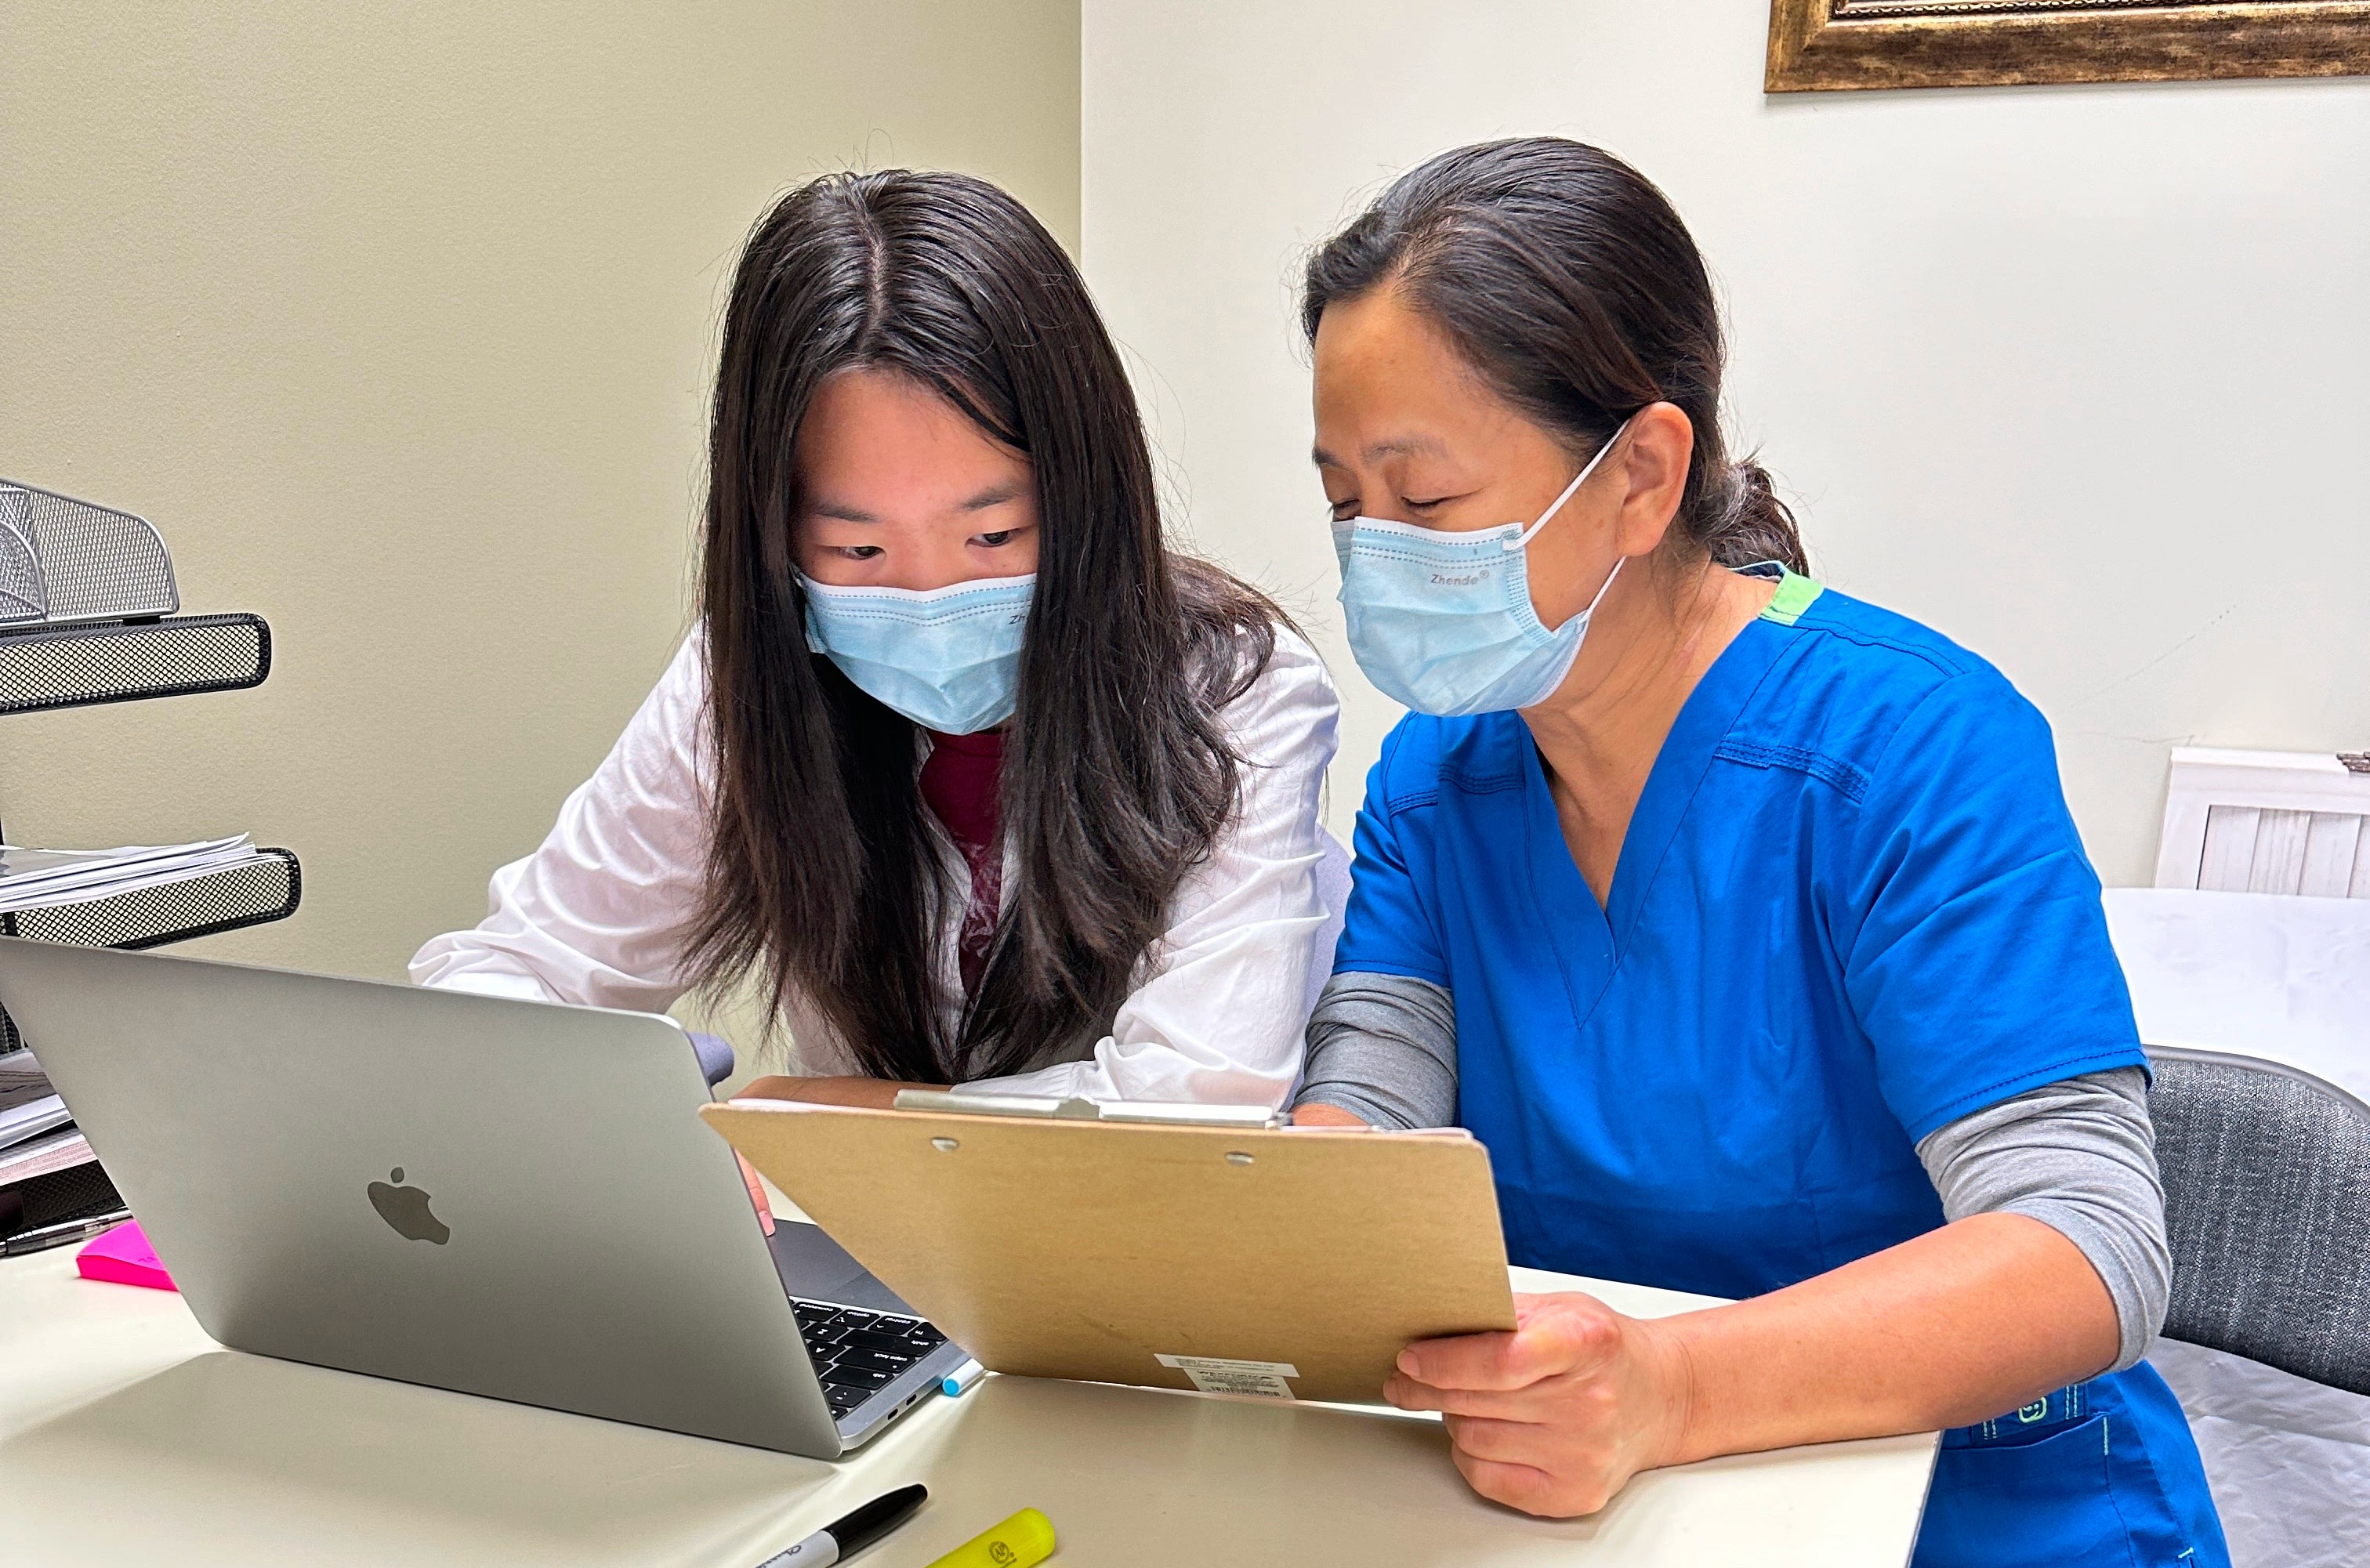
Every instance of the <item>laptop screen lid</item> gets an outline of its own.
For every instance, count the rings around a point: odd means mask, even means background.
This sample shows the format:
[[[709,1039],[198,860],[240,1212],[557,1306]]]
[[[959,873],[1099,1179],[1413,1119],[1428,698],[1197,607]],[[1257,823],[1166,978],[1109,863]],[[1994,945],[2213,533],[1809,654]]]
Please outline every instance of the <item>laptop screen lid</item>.
[[[15,1018],[209,1335],[240,1350],[800,1453],[835,1456],[839,1442],[730,1150],[696,1123],[710,1094],[689,1042],[673,1020],[190,959],[0,939],[0,1002]]]

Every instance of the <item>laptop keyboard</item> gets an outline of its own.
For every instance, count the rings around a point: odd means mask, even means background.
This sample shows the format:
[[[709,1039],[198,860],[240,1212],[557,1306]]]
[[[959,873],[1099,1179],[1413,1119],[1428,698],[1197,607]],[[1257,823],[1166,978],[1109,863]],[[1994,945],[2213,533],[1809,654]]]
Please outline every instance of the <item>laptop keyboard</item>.
[[[845,1417],[869,1397],[946,1341],[928,1322],[915,1318],[842,1307],[834,1304],[794,1299],[792,1303],[811,1360],[823,1385],[834,1419]]]

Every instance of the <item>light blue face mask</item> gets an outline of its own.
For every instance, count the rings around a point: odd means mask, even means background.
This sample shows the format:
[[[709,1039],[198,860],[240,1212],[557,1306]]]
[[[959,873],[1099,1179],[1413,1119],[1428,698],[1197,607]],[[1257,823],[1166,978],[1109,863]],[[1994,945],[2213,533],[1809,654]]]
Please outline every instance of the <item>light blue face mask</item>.
[[[1529,528],[1514,523],[1479,532],[1452,532],[1363,517],[1333,523],[1351,647],[1363,671],[1385,692],[1417,713],[1453,716],[1517,709],[1541,703],[1559,686],[1580,651],[1591,617],[1621,568],[1619,560],[1586,610],[1552,632],[1542,624],[1534,609],[1527,580],[1525,545],[1554,518],[1609,453],[1627,428],[1627,421]]]
[[[800,577],[807,601],[806,629],[810,647],[827,656],[859,689],[922,727],[947,734],[970,734],[994,727],[1012,716],[1016,705],[1019,659],[1030,611],[1035,574],[971,580],[933,590],[832,587]]]

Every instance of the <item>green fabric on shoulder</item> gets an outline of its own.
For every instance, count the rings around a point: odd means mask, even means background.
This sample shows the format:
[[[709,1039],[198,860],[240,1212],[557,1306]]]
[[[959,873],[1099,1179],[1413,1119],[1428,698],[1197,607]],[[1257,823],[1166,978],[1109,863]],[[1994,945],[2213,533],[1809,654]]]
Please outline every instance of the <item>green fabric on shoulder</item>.
[[[1790,626],[1794,624],[1825,589],[1821,583],[1788,569],[1784,574],[1772,599],[1760,613],[1760,618]]]

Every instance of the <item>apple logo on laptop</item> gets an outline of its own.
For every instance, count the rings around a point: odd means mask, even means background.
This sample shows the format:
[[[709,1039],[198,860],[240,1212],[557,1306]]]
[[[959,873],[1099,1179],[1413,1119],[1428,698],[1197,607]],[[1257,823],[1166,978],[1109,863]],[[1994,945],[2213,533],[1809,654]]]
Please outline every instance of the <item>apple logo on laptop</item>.
[[[408,1241],[425,1240],[438,1245],[444,1245],[450,1239],[450,1229],[434,1216],[430,1208],[431,1195],[417,1186],[404,1185],[404,1172],[400,1166],[391,1170],[389,1182],[372,1181],[366,1189],[371,1204],[391,1229]]]

